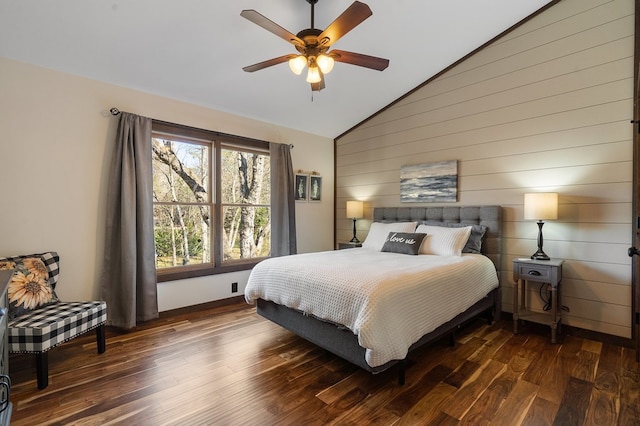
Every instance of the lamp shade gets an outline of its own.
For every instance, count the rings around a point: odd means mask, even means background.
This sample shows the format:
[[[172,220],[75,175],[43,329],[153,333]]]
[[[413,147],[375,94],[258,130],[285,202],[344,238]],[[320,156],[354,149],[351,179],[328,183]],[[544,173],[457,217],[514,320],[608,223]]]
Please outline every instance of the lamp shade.
[[[322,54],[317,57],[316,62],[323,74],[327,74],[333,69],[334,65],[334,59],[328,55]]]
[[[363,202],[361,201],[357,201],[353,200],[355,201],[347,201],[346,206],[346,216],[349,218],[357,219],[358,218],[362,218],[363,216]]]
[[[307,59],[304,55],[299,55],[289,60],[289,64],[290,68],[296,75],[300,75],[302,71],[307,64]]]
[[[317,83],[321,81],[319,70],[317,66],[310,66],[308,70],[308,72],[306,82],[311,83]]]
[[[553,220],[557,219],[558,213],[558,193],[526,193],[524,196],[524,220]]]

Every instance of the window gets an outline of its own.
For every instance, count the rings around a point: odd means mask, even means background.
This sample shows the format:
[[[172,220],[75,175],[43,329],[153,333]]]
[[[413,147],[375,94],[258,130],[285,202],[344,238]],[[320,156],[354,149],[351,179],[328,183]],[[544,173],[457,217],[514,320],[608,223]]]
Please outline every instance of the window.
[[[156,250],[156,266],[159,281],[191,277],[251,268],[254,263],[270,255],[270,167],[268,143],[160,122],[153,122],[152,145],[154,216],[154,231]]]

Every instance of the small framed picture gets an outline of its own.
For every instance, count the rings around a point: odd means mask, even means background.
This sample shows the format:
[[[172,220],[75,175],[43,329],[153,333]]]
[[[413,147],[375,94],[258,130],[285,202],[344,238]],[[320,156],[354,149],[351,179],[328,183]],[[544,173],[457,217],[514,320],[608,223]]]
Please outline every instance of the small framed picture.
[[[322,177],[319,175],[309,175],[309,202],[320,202],[322,193]]]
[[[308,182],[309,174],[304,174],[296,173],[295,176],[295,197],[294,197],[296,201],[308,201]]]

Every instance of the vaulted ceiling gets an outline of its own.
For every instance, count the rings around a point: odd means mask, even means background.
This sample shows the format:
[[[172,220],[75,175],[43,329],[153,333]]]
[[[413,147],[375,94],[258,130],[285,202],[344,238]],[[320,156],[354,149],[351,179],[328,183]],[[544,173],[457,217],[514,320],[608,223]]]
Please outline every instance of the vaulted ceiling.
[[[550,0],[365,0],[374,14],[334,44],[332,48],[387,58],[391,65],[383,72],[340,63],[326,77],[326,89],[312,94],[304,74],[296,77],[285,63],[252,73],[243,72],[242,67],[275,57],[296,52],[292,45],[240,16],[242,9],[254,9],[294,34],[310,26],[310,4],[305,0],[55,0],[0,0],[0,56],[179,100],[327,137],[335,137],[368,117],[486,42],[547,4]],[[315,28],[324,29],[351,4],[354,0],[319,0],[315,7]]]

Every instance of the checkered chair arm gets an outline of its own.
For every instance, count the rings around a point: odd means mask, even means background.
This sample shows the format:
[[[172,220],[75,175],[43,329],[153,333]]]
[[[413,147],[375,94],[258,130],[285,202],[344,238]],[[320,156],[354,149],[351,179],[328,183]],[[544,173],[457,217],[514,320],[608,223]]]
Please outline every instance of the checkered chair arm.
[[[35,353],[44,352],[77,336],[93,329],[105,323],[107,319],[106,301],[89,301],[87,302],[61,302],[46,306],[14,319],[8,323],[8,348],[10,353]]]

